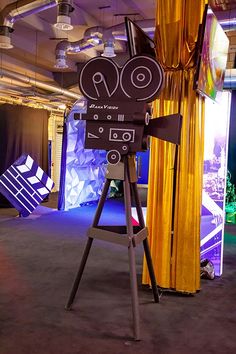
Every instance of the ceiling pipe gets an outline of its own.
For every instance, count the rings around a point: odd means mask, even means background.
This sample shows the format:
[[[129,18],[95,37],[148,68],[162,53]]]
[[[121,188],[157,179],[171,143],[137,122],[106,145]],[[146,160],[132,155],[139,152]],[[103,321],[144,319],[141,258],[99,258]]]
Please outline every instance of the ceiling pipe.
[[[14,31],[13,26],[16,21],[28,16],[42,11],[48,9],[57,5],[57,0],[34,0],[36,1],[28,0],[20,0],[7,5],[0,11],[0,48],[9,49],[13,47],[11,43],[11,33]]]
[[[66,62],[66,59],[67,53],[77,53],[84,50],[89,49],[102,43],[102,41],[100,38],[92,37],[89,39],[81,39],[78,41],[74,42],[70,42],[66,40],[64,40],[58,43],[55,50],[56,60],[55,67],[61,69],[68,68],[68,66]]]
[[[55,0],[19,0],[17,1],[7,5],[2,9],[0,13],[0,17],[1,25],[7,27],[12,28],[15,22],[25,17],[50,8],[57,5],[57,1]]]
[[[63,41],[59,42],[56,47],[55,51],[56,61],[55,67],[61,69],[67,68],[68,66],[66,62],[67,53],[77,53],[85,50],[99,45],[103,43],[111,43],[114,47],[114,40],[127,40],[124,22],[119,24],[108,28],[106,28],[99,26],[92,27],[87,29],[84,33],[83,38],[75,42]],[[149,20],[142,20],[136,21],[136,24],[144,30],[148,34],[153,34],[155,29],[155,19]]]
[[[97,26],[87,29],[85,32],[83,38],[79,40],[74,42],[70,42],[66,40],[64,40],[58,43],[55,50],[56,61],[55,66],[56,68],[61,69],[68,68],[68,66],[66,62],[67,53],[71,52],[72,53],[77,53],[96,46],[102,43],[102,38],[104,30],[104,28],[102,27]]]
[[[58,5],[58,10],[57,23],[60,29],[67,30],[73,28],[70,24],[70,20],[69,13],[73,11],[72,0],[19,0],[5,6],[0,12],[0,48],[9,49],[13,47],[11,43],[11,33],[14,31],[13,26],[16,21],[24,18],[33,14],[35,14],[48,9],[54,7]]]
[[[99,38],[97,38],[93,37],[95,38],[85,39],[81,39],[75,42],[70,42],[65,40],[57,44],[55,52],[56,58],[55,68],[67,68],[68,66],[66,62],[67,53],[77,53],[94,47],[102,43],[102,40]]]
[[[44,90],[56,93],[75,100],[81,99],[82,96],[73,92],[61,88],[41,81],[34,78],[28,77],[24,75],[5,69],[1,69],[0,72],[0,77],[6,76],[20,81],[30,85],[34,87],[37,87]]]

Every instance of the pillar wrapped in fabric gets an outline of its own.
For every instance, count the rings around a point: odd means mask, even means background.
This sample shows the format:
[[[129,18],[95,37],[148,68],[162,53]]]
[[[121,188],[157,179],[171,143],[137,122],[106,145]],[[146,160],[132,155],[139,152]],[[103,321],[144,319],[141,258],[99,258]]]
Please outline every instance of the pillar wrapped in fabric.
[[[154,104],[156,116],[179,113],[183,116],[181,138],[181,143],[178,152],[175,146],[169,143],[153,138],[151,144],[147,214],[147,225],[149,229],[150,245],[158,285],[164,288],[171,288],[182,292],[195,293],[200,287],[200,220],[202,181],[204,129],[204,98],[200,97],[193,89],[193,84],[196,65],[194,58],[196,51],[196,44],[198,36],[198,32],[205,6],[205,0],[180,0],[176,1],[168,0],[160,0],[157,7],[155,40],[157,44],[157,56],[165,71],[165,86],[159,98]],[[147,270],[146,264],[144,261],[143,283],[150,283]]]

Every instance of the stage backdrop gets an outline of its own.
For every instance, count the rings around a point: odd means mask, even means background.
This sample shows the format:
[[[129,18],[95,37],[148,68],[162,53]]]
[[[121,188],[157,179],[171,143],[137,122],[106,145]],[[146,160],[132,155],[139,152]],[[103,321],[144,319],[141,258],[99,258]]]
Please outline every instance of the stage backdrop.
[[[41,109],[36,109],[24,106],[2,104],[4,105],[0,105],[0,175],[18,158],[24,153],[29,154],[47,174],[48,172],[48,111]],[[0,206],[5,207],[10,205],[8,201],[0,194]]]

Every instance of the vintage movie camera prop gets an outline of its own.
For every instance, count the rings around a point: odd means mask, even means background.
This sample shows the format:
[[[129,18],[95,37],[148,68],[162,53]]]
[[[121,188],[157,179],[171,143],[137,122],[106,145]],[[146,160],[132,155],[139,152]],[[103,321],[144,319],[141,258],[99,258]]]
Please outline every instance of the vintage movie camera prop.
[[[107,159],[110,164],[116,164],[120,161],[122,156],[141,151],[145,151],[148,147],[148,136],[150,135],[179,145],[180,140],[181,115],[175,114],[155,119],[151,119],[150,108],[148,103],[154,100],[159,94],[163,86],[164,79],[164,75],[162,67],[153,57],[146,55],[137,55],[128,60],[122,68],[118,67],[115,62],[110,59],[102,57],[96,57],[87,62],[82,69],[79,76],[79,86],[82,93],[87,99],[87,113],[75,113],[74,118],[86,120],[86,127],[85,148],[94,149],[103,149],[108,151],[107,155]]]
[[[88,239],[65,309],[70,310],[79,286],[91,247],[94,239],[98,239],[125,246],[128,250],[130,274],[131,296],[133,319],[134,340],[140,340],[138,292],[135,256],[135,247],[142,242],[148,268],[154,300],[159,303],[160,294],[156,282],[155,275],[148,243],[148,232],[143,216],[141,202],[139,198],[137,184],[137,175],[135,165],[135,152],[144,151],[148,148],[148,137],[151,135],[178,145],[180,141],[181,115],[177,114],[151,119],[149,103],[157,97],[163,87],[164,77],[163,69],[154,57],[147,55],[145,50],[149,47],[150,39],[137,28],[142,38],[138,47],[142,49],[142,43],[144,49],[143,53],[134,53],[139,55],[132,56],[121,68],[110,59],[103,57],[96,57],[87,62],[82,69],[79,76],[79,86],[82,93],[87,99],[87,108],[86,113],[75,114],[73,118],[86,120],[85,141],[85,148],[106,150],[108,163],[106,178],[96,211],[93,222],[87,233]],[[118,179],[123,182],[126,225],[100,225],[99,222],[112,179]],[[134,197],[139,224],[134,227],[132,220],[131,196]]]

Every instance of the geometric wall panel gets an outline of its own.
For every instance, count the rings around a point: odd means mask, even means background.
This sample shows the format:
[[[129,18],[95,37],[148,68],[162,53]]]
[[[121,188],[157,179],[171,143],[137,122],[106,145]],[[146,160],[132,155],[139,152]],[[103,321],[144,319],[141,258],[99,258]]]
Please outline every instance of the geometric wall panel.
[[[63,143],[67,146],[63,146],[62,153],[62,161],[63,167],[61,171],[61,181],[64,180],[63,184],[61,183],[59,194],[59,209],[66,210],[79,207],[92,202],[99,200],[105,179],[107,162],[106,157],[106,151],[93,149],[84,149],[85,135],[85,120],[74,120],[74,113],[84,113],[86,106],[81,105],[84,102],[79,102],[74,105],[66,118],[66,139],[63,139]]]
[[[20,215],[25,217],[29,215],[43,200],[51,191],[55,183],[47,175],[29,155],[23,153],[0,177],[0,191],[17,210],[19,211]]]

